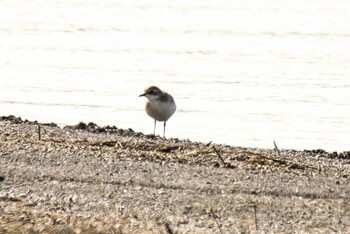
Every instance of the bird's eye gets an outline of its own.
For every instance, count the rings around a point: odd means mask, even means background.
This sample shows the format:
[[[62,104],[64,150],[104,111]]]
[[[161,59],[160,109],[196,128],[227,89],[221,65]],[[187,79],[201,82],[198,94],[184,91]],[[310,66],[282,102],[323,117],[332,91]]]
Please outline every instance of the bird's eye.
[[[154,92],[155,91],[151,90],[147,93],[152,94],[154,94]]]

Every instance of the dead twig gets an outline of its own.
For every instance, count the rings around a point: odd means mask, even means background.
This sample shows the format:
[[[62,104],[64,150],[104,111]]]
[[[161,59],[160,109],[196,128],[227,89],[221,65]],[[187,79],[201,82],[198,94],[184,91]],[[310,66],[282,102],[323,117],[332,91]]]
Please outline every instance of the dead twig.
[[[212,146],[212,147],[219,158],[225,167],[227,166],[224,160],[221,155],[215,147],[216,146]]]
[[[113,147],[117,144],[119,143],[120,144],[118,141],[95,141],[97,142],[93,142],[88,145],[95,146],[102,146]]]
[[[41,126],[39,123],[37,126],[38,132],[37,130],[38,135],[38,139],[40,142],[41,138]]]
[[[212,147],[219,158],[224,166],[224,167],[233,169],[237,167],[235,166],[230,163],[226,163],[223,158],[219,152],[215,147],[214,144]]]
[[[255,203],[253,206],[254,214],[255,226],[255,230],[258,231],[258,226],[257,211],[257,206]]]
[[[274,147],[275,151],[279,152],[278,153],[278,156],[280,156],[280,151],[278,147],[277,146],[275,141],[273,141],[274,145],[275,149]]]
[[[174,233],[172,229],[171,228],[169,223],[165,223],[164,225],[167,233],[169,234],[173,234]]]
[[[249,152],[245,152],[248,154],[260,157],[278,163],[282,165],[288,165],[292,168],[289,169],[295,169],[308,168],[316,170],[318,170],[319,169],[315,167],[307,164],[302,164],[298,162],[295,162],[287,160],[273,158],[260,154],[247,151]]]
[[[122,142],[117,141],[118,146],[122,149],[124,149],[124,146],[120,143]]]
[[[288,164],[288,161],[285,160],[272,158],[264,155],[252,152],[246,152],[249,154],[263,158],[270,160],[277,163],[285,165]]]

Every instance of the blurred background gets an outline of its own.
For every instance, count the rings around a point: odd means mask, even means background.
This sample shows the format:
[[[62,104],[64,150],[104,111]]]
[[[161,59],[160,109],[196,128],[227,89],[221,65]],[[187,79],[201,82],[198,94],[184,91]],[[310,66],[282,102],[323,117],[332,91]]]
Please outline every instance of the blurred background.
[[[167,125],[167,137],[228,144],[236,146],[272,148],[274,139],[280,148],[306,149],[321,148],[330,151],[350,150],[350,2],[346,0],[298,1],[249,0],[245,1],[217,0],[213,1],[186,0],[162,1],[120,1],[74,0],[68,1],[8,0],[0,2],[0,114],[20,116],[25,119],[69,125],[76,124],[81,121],[132,129],[147,134],[153,133],[153,121],[144,111],[145,98],[138,97],[148,85],[156,85],[174,96],[178,109]],[[162,135],[162,124],[158,124],[157,133]]]

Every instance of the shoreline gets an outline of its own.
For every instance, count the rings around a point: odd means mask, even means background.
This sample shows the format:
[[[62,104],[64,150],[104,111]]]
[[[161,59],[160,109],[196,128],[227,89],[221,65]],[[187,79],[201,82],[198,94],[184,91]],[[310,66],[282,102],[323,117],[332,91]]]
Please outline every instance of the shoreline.
[[[141,132],[136,132],[130,128],[126,129],[122,129],[115,126],[100,126],[93,122],[86,123],[84,122],[80,122],[75,125],[67,125],[61,126],[53,122],[49,123],[41,123],[36,120],[32,121],[27,119],[22,120],[22,117],[17,117],[13,115],[9,115],[7,116],[0,116],[0,121],[8,121],[15,124],[24,124],[22,123],[28,124],[44,126],[58,127],[64,129],[68,128],[78,130],[83,130],[94,133],[117,133],[119,134],[125,131],[129,132],[130,135],[135,134],[133,135],[137,137],[142,136],[152,138],[158,138],[163,139],[159,136],[153,136],[153,134],[144,134]],[[307,149],[299,150],[287,148],[283,148],[283,150],[292,151],[298,151],[313,154],[321,154],[325,157],[333,158],[346,159],[350,159],[350,150],[338,151],[328,151],[321,148]],[[218,145],[223,145],[231,147],[252,149],[269,150],[269,148],[248,147],[238,146],[234,146],[227,144],[222,143],[218,143]],[[279,149],[274,141],[274,150],[279,151]],[[209,143],[217,144],[214,142],[210,141],[210,143],[200,142],[196,142],[202,144],[211,144]],[[179,141],[184,140],[193,142],[189,139],[182,139],[174,138]]]
[[[135,132],[131,129],[120,129],[114,126],[100,127],[93,123],[80,123],[74,126],[59,127],[53,123],[39,123],[12,116],[0,117],[0,144],[1,148],[0,165],[0,233],[17,233],[103,233],[107,232],[120,233],[140,232],[153,233],[184,233],[271,232],[320,232],[349,231],[350,215],[350,158],[348,152],[338,153],[329,153],[322,150],[306,150],[266,149],[235,147],[221,144],[194,142],[189,140],[167,139]]]

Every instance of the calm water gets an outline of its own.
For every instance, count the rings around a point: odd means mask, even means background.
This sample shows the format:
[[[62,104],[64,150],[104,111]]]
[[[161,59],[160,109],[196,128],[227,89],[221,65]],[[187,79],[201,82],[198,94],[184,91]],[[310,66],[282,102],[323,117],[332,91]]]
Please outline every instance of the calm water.
[[[183,1],[104,1],[80,0],[70,1],[8,0],[0,2],[0,115],[12,114],[33,120],[63,124],[75,124],[81,121],[93,121],[100,125],[114,125],[147,133],[153,133],[153,121],[144,112],[144,99],[138,97],[146,86],[154,84],[171,93],[176,99],[178,110],[168,123],[166,136],[243,146],[272,148],[274,139],[280,148],[310,149],[321,148],[328,150],[350,150],[350,0],[282,1],[263,0],[249,1]],[[163,132],[160,123],[157,133]]]

